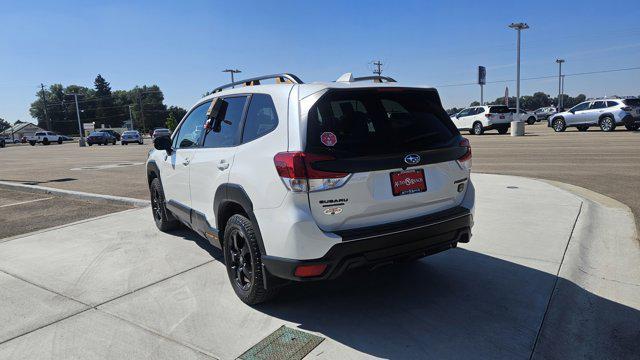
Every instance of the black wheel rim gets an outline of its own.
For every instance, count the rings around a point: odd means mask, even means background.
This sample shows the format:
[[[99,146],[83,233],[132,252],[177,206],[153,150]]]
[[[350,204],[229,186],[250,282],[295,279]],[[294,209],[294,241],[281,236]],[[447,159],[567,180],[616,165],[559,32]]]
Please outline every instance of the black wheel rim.
[[[229,248],[230,262],[231,260],[230,266],[234,280],[237,286],[244,291],[247,291],[251,288],[253,279],[254,269],[248,242],[242,233],[236,229],[233,229],[230,238]]]
[[[160,195],[158,190],[154,188],[152,191],[152,196],[151,201],[152,205],[152,209],[154,217],[157,221],[161,221],[162,219],[162,211],[161,204]]]

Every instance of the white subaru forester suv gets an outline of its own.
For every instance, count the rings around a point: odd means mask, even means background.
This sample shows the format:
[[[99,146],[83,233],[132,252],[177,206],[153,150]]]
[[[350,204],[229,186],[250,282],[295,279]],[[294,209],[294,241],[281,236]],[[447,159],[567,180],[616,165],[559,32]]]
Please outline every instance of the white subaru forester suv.
[[[470,240],[476,191],[470,179],[471,151],[468,141],[462,137],[443,109],[438,93],[434,88],[403,87],[388,77],[353,78],[348,72],[335,82],[305,84],[293,74],[278,74],[249,79],[220,87],[196,103],[182,120],[171,137],[157,137],[146,164],[154,220],[160,230],[169,231],[182,223],[222,250],[229,278],[237,295],[247,304],[255,304],[271,298],[283,284],[293,281],[308,281],[334,278],[350,268],[415,259],[451,248]],[[273,78],[276,84],[259,84]]]

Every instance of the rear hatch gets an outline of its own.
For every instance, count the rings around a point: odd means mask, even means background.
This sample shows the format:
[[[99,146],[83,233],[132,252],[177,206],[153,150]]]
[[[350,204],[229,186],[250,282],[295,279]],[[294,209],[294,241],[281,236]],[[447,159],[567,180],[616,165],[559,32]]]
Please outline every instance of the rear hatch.
[[[494,106],[489,106],[489,112],[485,115],[488,119],[494,123],[509,123],[515,118],[517,118],[506,105],[496,105]]]
[[[311,168],[321,174],[342,173],[342,180],[334,183],[339,187],[330,187],[308,193],[312,215],[322,230],[335,231],[369,226],[408,219],[434,213],[456,206],[461,202],[464,191],[458,192],[459,183],[465,184],[470,173],[467,164],[456,160],[466,156],[470,167],[470,149],[442,107],[436,90],[403,88],[369,88],[365,89],[333,89],[324,94],[309,110],[305,154],[313,154]]]
[[[629,112],[632,116],[636,117],[640,117],[640,99],[624,99],[623,102],[626,107],[630,107],[631,108]]]

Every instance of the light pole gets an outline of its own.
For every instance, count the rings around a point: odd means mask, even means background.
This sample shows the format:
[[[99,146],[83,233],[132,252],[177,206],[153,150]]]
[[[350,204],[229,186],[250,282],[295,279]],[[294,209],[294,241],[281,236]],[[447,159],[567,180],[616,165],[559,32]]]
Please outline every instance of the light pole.
[[[559,80],[558,87],[558,98],[557,105],[559,112],[562,107],[562,64],[566,61],[563,59],[556,59],[556,63],[558,63],[559,67],[559,73],[558,82]]]
[[[237,69],[226,69],[221,72],[227,72],[231,74],[231,82],[233,83],[235,82],[234,78],[234,74],[237,73],[241,73],[241,71]],[[231,87],[234,88],[234,86]]]
[[[80,134],[79,145],[81,147],[85,147],[86,145],[80,117],[80,112],[78,104],[78,98],[77,100],[78,94],[76,93],[72,93],[74,94],[64,94],[67,95],[73,95],[74,97],[75,104],[77,116],[78,126],[79,136]]]
[[[511,28],[517,30],[517,65],[516,88],[516,115],[519,119],[512,121],[511,126],[511,136],[520,136],[524,135],[524,122],[519,120],[520,116],[520,106],[519,102],[520,98],[520,56],[521,30],[527,29],[530,27],[525,23],[513,23],[508,26]]]

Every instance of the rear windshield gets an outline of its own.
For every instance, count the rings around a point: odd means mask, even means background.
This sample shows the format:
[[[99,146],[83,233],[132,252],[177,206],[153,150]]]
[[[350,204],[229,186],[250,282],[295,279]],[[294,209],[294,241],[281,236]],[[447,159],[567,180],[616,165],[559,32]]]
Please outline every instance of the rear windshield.
[[[509,113],[511,112],[507,106],[491,106],[489,109],[489,113]],[[515,109],[513,111],[515,114]]]
[[[90,136],[103,136],[103,133],[101,132],[94,132],[90,133]]]
[[[624,99],[623,102],[625,105],[630,106],[640,106],[640,99]]]
[[[358,90],[331,90],[312,106],[309,112],[307,128],[307,151],[317,153],[330,153],[338,158],[415,151],[448,146],[459,133],[442,107],[437,93],[429,90],[388,88]]]

